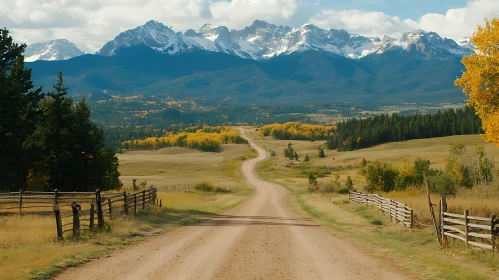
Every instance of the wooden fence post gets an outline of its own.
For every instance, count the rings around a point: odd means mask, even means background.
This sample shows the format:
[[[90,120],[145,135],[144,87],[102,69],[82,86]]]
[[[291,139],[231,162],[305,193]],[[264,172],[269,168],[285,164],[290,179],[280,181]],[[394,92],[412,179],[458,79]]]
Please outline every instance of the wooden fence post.
[[[56,225],[57,235],[58,240],[62,240],[63,238],[62,220],[60,210],[58,204],[58,198],[59,192],[60,191],[56,190],[54,192],[54,212],[56,221]]]
[[[72,207],[73,221],[73,236],[75,237],[79,237],[80,235],[80,224],[79,211],[81,208],[81,206],[75,202],[73,202],[71,206]]]
[[[413,229],[414,227],[414,212],[412,208],[410,211],[410,228]]]
[[[398,210],[399,206],[397,202],[395,202],[395,222],[397,225],[398,221]]]
[[[440,225],[441,229],[442,243],[443,246],[448,246],[448,240],[446,235],[445,234],[445,220],[444,222],[445,217],[444,213],[448,212],[447,211],[447,206],[446,197],[444,194],[441,199],[440,206],[441,204],[440,215],[441,213],[440,219],[441,223]]]
[[[491,237],[492,253],[494,254],[496,250],[496,235],[498,234],[494,228],[495,226],[496,215],[492,215],[491,220]]]
[[[102,205],[101,196],[100,190],[96,190],[96,201],[97,207],[98,225],[99,229],[101,229],[101,231],[104,227],[104,217],[102,209]]]
[[[153,194],[152,195],[153,187],[152,185],[150,189],[149,188],[148,200],[149,198],[148,204],[152,204],[152,200]]]
[[[137,195],[135,192],[134,197],[134,214],[137,214]]]
[[[20,189],[19,194],[19,213],[21,217],[22,215],[23,199],[23,194],[22,189]]]
[[[94,203],[91,203],[90,208],[90,219],[89,223],[90,221],[89,228],[90,226],[90,231],[93,231],[94,229],[94,219],[95,211],[95,207]]]
[[[391,199],[390,198],[389,211],[390,220],[393,222],[392,211],[393,200]]]
[[[143,190],[142,195],[142,207],[144,211],[145,209],[145,204],[146,206],[145,202],[146,196],[146,192],[147,191]]]
[[[108,199],[109,216],[110,220],[111,220],[113,219],[112,214],[112,204],[111,199]]]
[[[160,200],[159,203],[159,207],[162,208],[162,200]]]
[[[464,213],[465,229],[465,234],[466,244],[467,248],[470,240],[469,237],[469,230],[468,226],[469,220],[468,218],[469,214],[469,210],[465,210]]]
[[[128,199],[126,191],[123,192],[124,202],[124,207],[125,215],[126,215],[130,214],[128,212]]]

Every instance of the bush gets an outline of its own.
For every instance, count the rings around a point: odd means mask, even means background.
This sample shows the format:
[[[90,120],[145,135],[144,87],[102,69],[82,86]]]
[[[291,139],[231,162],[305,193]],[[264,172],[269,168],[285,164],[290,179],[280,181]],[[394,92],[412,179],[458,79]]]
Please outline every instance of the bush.
[[[231,191],[227,189],[219,187],[214,186],[214,184],[209,180],[203,180],[202,182],[198,183],[195,185],[195,189],[198,191],[207,192],[222,193],[222,194],[226,193],[230,193]]]
[[[216,188],[211,180],[207,179],[204,179],[203,181],[196,184],[195,187],[196,190],[206,192],[213,192],[217,189]]]
[[[457,189],[451,176],[445,173],[444,174],[436,175],[429,177],[428,184],[431,192],[436,194],[443,195],[455,196],[457,192]]]
[[[342,187],[337,190],[338,193],[341,194],[348,194],[351,189],[352,188],[350,188],[346,186],[344,187]]]

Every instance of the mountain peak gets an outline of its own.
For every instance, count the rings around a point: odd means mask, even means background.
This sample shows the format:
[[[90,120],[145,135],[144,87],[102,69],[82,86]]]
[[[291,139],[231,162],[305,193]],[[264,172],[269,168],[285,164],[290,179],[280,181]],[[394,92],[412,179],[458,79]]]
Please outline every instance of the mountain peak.
[[[31,44],[26,48],[25,53],[25,62],[31,62],[39,60],[46,60],[50,61],[59,60],[65,60],[70,59],[74,57],[80,56],[86,54],[78,48],[75,44],[66,39],[57,39],[48,41]]]
[[[434,56],[444,59],[454,55],[461,55],[469,52],[469,48],[464,47],[449,39],[443,38],[435,32],[427,32],[423,30],[415,30],[404,33],[397,39],[386,36],[382,39],[366,37],[358,34],[353,34],[341,29],[324,29],[309,23],[297,28],[275,25],[262,20],[255,20],[252,25],[240,30],[230,30],[224,26],[214,26],[208,23],[204,24],[197,32],[191,29],[182,34],[181,32],[175,33],[172,29],[157,21],[152,20],[134,29],[123,32],[101,49],[100,54],[109,56],[114,55],[117,49],[141,44],[149,47],[161,53],[175,54],[184,51],[201,50],[226,53],[248,59],[267,59],[281,55],[285,55],[308,50],[330,52],[338,55],[356,59],[394,49],[415,53],[425,57]]]
[[[272,25],[272,24],[269,23],[265,21],[261,20],[255,20],[251,26],[251,27],[258,28],[266,28]]]

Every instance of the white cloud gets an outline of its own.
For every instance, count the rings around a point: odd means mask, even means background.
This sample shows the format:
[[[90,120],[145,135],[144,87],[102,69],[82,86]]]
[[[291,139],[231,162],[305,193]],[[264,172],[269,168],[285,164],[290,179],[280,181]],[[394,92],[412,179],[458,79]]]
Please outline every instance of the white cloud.
[[[314,16],[310,21],[311,23],[319,26],[325,28],[331,27],[337,29],[344,29],[350,32],[360,34],[364,36],[376,36],[381,37],[385,35],[392,35],[404,32],[418,28],[418,23],[410,19],[403,20],[397,17],[392,17],[380,12],[365,12],[358,10],[348,10],[338,11],[328,10],[322,12],[318,15]]]
[[[324,28],[328,27],[345,30],[367,36],[376,36],[381,37],[384,35],[397,36],[404,32],[420,29],[437,32],[442,36],[457,40],[463,37],[471,36],[476,29],[478,25],[483,25],[485,18],[491,19],[499,16],[499,0],[469,0],[466,7],[451,9],[444,14],[431,13],[424,15],[419,19],[401,19],[395,16],[390,16],[380,12],[367,12],[356,10],[345,10],[341,11],[325,10],[310,19],[310,22]]]
[[[231,28],[242,28],[252,23],[255,19],[272,21],[280,19],[286,19],[293,15],[297,9],[297,4],[295,0],[234,0],[230,1],[214,2],[210,7],[211,13],[216,24],[227,25]]]
[[[483,25],[485,18],[499,17],[499,0],[469,0],[466,7],[447,10],[446,14],[427,14],[418,19],[404,19],[379,12],[369,12],[357,10],[325,10],[310,18],[309,14],[316,9],[308,9],[311,5],[315,7],[325,1],[319,0],[149,0],[0,0],[0,28],[7,27],[12,31],[17,41],[29,43],[59,38],[66,38],[75,43],[86,52],[95,52],[121,32],[143,24],[150,20],[157,20],[171,26],[177,31],[183,31],[190,28],[198,29],[205,23],[211,23],[215,25],[223,25],[236,29],[249,25],[256,19],[266,20],[273,23],[298,26],[308,21],[321,27],[330,27],[368,36],[398,35],[403,32],[419,29],[437,32],[443,36],[455,39],[472,35],[477,25]]]
[[[182,31],[189,28],[198,29],[205,23],[210,23],[218,25],[226,25],[231,28],[238,28],[249,24],[256,19],[274,21],[292,16],[297,10],[296,0],[225,0],[221,1],[203,0],[99,0],[0,0],[0,27],[7,27],[12,31],[16,40],[29,43],[59,38],[65,38],[75,43],[86,52],[94,52],[121,32],[141,25],[150,20],[156,20],[173,27],[177,31]]]

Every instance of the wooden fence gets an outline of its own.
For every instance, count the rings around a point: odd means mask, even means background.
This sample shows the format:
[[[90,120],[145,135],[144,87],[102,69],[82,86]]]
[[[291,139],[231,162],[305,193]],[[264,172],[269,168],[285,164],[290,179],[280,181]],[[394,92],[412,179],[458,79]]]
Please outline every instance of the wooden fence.
[[[103,229],[105,225],[104,222],[106,218],[111,220],[124,215],[135,214],[139,211],[145,209],[147,205],[157,204],[162,206],[162,202],[157,199],[157,189],[153,187],[148,189],[132,193],[123,192],[119,193],[112,193],[110,192],[102,193],[98,190],[95,192],[60,192],[57,190],[53,192],[22,192],[0,193],[0,215],[11,215],[15,214],[24,215],[55,215],[57,238],[62,239],[70,233],[75,237],[80,236],[82,230],[88,230]]]
[[[413,210],[406,205],[396,201],[388,198],[384,198],[378,194],[364,194],[360,192],[350,190],[349,195],[349,201],[352,202],[352,201],[365,204],[376,207],[381,210],[384,214],[389,215],[392,221],[397,223],[401,223],[405,226],[410,228],[414,228],[414,214]]]
[[[444,246],[447,246],[449,237],[465,242],[467,246],[472,246],[492,250],[494,254],[496,250],[496,245],[497,236],[499,236],[499,219],[494,215],[490,217],[483,217],[471,216],[468,209],[462,214],[451,213],[447,211],[446,197],[442,197],[440,204],[440,233],[442,237],[442,242]]]
[[[169,190],[173,191],[180,190],[191,190],[195,189],[195,186],[191,184],[176,184],[174,185],[168,185],[161,187],[159,187],[163,190],[169,191]]]

